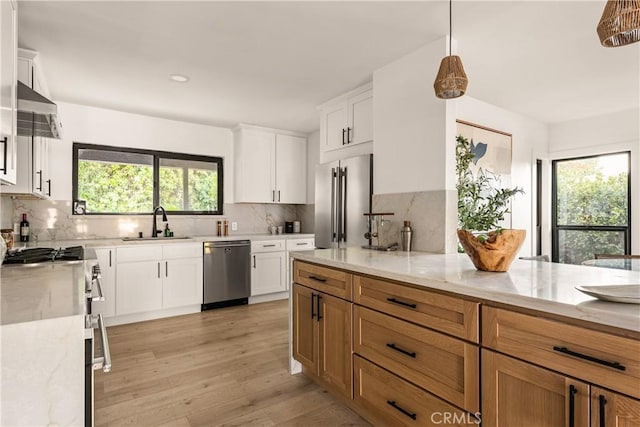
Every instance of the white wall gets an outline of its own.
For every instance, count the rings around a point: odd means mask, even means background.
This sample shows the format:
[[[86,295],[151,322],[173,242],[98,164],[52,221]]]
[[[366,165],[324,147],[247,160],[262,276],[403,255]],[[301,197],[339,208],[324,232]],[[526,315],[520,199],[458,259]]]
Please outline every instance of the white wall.
[[[233,203],[233,150],[232,133],[230,129],[182,122],[74,104],[58,102],[59,114],[63,122],[64,139],[52,141],[50,148],[50,159],[52,171],[52,200],[72,200],[72,143],[76,142],[148,149],[191,154],[224,157],[224,203]]]
[[[561,159],[627,151],[631,151],[631,160],[632,216],[631,220],[632,250],[634,254],[640,253],[640,109],[634,109],[611,114],[550,125],[549,136],[549,160]]]
[[[512,207],[512,228],[527,229],[527,237],[520,252],[519,256],[527,256],[535,252],[535,204],[536,200],[535,187],[535,162],[537,158],[545,158],[549,139],[548,128],[546,124],[467,96],[458,99],[456,118],[476,124],[512,134],[512,152],[511,185],[523,188],[525,194],[514,196]]]
[[[453,182],[451,178],[455,172],[455,162],[451,168],[447,167],[447,159],[454,151],[454,146],[447,143],[447,104],[451,102],[436,98],[433,87],[433,81],[437,73],[441,58],[446,54],[447,40],[443,38],[427,45],[375,71],[373,75],[374,95],[374,194],[400,193],[437,190],[444,190]],[[447,149],[452,152],[447,155]]]

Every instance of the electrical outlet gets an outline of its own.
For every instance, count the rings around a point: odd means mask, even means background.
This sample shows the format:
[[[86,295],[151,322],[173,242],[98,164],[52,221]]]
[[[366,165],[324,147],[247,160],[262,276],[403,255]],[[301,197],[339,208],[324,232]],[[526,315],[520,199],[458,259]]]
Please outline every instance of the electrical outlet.
[[[237,231],[237,222],[231,222],[231,230],[233,231]]]

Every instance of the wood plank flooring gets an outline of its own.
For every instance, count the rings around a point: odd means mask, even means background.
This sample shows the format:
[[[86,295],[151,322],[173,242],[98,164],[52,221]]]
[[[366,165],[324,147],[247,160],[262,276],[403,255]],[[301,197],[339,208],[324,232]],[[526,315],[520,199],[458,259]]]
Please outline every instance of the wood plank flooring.
[[[111,373],[95,372],[95,426],[171,426],[180,427],[215,426],[369,426],[367,422],[301,374],[293,376],[288,373],[288,302],[284,300],[260,304],[221,309],[188,315],[112,327],[108,331],[113,367]]]

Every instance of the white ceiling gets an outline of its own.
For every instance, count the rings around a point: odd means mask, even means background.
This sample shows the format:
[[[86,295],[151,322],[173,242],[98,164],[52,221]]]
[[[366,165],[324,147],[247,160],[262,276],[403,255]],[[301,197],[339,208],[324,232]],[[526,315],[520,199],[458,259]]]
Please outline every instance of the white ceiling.
[[[19,1],[19,46],[39,51],[53,99],[186,121],[230,127],[240,122],[306,132],[317,130],[319,123],[316,105],[372,79],[372,71],[448,33],[448,3],[443,1],[403,2],[230,2],[148,1],[136,2],[58,1]],[[542,121],[554,123],[635,108],[640,106],[640,43],[622,48],[601,48],[595,30],[605,1],[454,1],[454,35],[470,81],[468,95]],[[171,82],[167,76],[172,73],[187,74],[192,80],[186,84]],[[431,86],[435,76],[425,76],[425,84]]]

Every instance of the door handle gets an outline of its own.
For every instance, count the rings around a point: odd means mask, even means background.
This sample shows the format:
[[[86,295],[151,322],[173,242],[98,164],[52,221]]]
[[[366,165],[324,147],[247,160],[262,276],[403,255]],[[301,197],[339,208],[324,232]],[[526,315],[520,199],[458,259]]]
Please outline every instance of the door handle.
[[[347,242],[347,167],[343,167],[341,182],[342,187],[341,194],[342,199],[341,203],[342,207],[342,226],[341,235],[342,241]]]
[[[255,270],[256,266],[256,257],[254,254],[253,259],[253,267]]]
[[[311,295],[311,318],[313,319],[315,318],[314,305],[314,300],[316,296],[316,294],[312,292]]]
[[[165,277],[168,277],[168,261],[165,261]]]
[[[316,298],[317,320],[319,321],[323,318],[320,313],[320,302],[321,298],[322,298],[320,294],[317,294]]]
[[[337,218],[336,219],[337,213],[337,202],[336,198],[337,182],[337,173],[336,168],[332,168],[331,176],[332,180],[331,185],[331,228],[332,242],[336,242],[337,240],[336,224]]]
[[[42,191],[42,170],[38,171],[36,173],[39,177],[39,187],[35,188],[37,189],[35,190]]]
[[[606,425],[606,415],[605,406],[607,402],[607,401],[604,395],[599,395],[599,427],[605,427]]]
[[[347,130],[347,143],[351,143],[352,142],[352,138],[351,136],[352,132],[352,128],[348,127]]]
[[[51,196],[51,179],[49,179],[46,181],[48,185],[48,191],[47,196]]]
[[[342,132],[342,145],[345,145],[346,144],[345,139],[346,130],[343,127]]]
[[[103,356],[95,359],[92,361],[93,369],[97,369],[102,368],[103,372],[110,372],[112,366],[109,345],[107,333],[102,314],[98,314],[98,325],[100,329],[102,347],[103,351]]]
[[[280,198],[281,193],[279,189],[278,191],[278,202],[282,201],[281,200],[281,196]]]
[[[158,262],[157,265],[157,273],[159,279],[161,277],[160,272],[160,262]]]
[[[577,393],[577,389],[575,386],[571,385],[569,387],[569,427],[575,427],[575,394]]]
[[[272,202],[275,202],[275,190],[272,190]]]
[[[7,157],[8,141],[8,137],[4,137],[0,142],[1,143],[3,143],[3,166],[2,170],[3,174],[7,175]]]
[[[112,250],[109,250],[109,267],[112,267]]]

